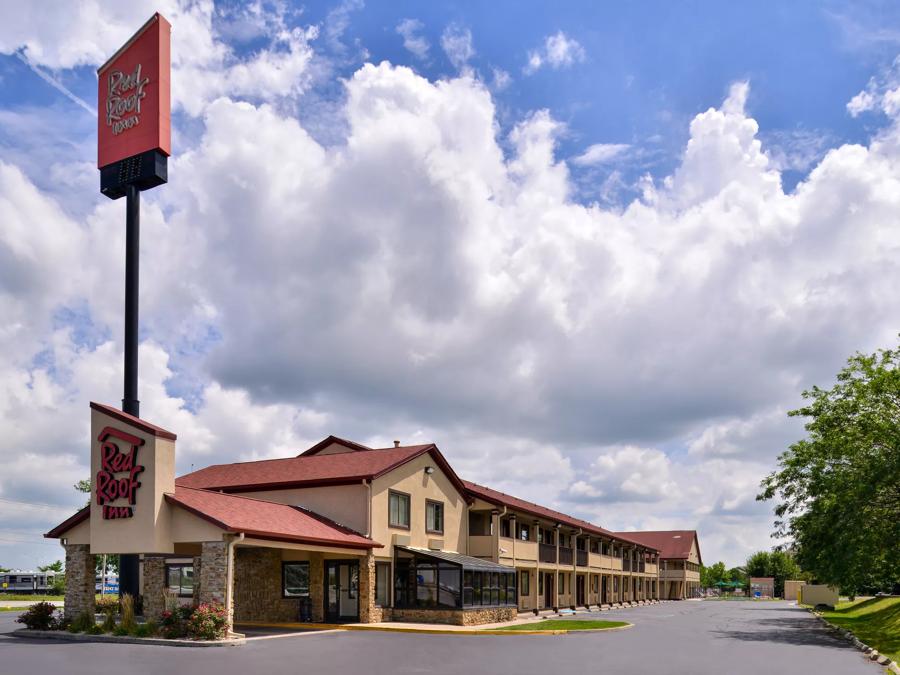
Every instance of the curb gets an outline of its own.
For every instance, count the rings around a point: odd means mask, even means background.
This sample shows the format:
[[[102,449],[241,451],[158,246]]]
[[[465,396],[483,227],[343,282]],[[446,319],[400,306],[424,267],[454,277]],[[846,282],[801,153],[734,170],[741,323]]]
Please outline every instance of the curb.
[[[5,634],[8,636],[21,638],[44,639],[74,642],[101,642],[125,644],[135,644],[195,648],[211,648],[240,646],[246,643],[245,638],[236,638],[214,641],[199,641],[175,639],[149,638],[141,638],[129,636],[95,635],[72,633],[65,631],[45,631],[26,629],[20,629]]]
[[[807,607],[807,610],[820,621],[829,632],[836,637],[841,638],[849,642],[860,651],[864,653],[868,659],[874,661],[880,665],[885,667],[887,671],[900,675],[900,666],[888,657],[879,653],[878,651],[862,642],[849,630],[832,624],[825,619],[821,613],[817,612],[812,607]]]
[[[542,630],[538,629],[518,630],[492,629],[463,629],[398,627],[365,625],[304,624],[302,629],[298,629],[299,632],[323,630],[348,631],[371,631],[416,634],[458,635],[466,636],[479,635],[561,635],[581,633],[593,633],[608,632],[633,628],[634,624],[629,623],[624,626],[605,628],[581,629],[572,630],[566,629],[554,629]],[[268,627],[277,628],[286,628],[285,624],[244,623],[243,625],[264,628]],[[541,622],[535,622],[537,626]]]

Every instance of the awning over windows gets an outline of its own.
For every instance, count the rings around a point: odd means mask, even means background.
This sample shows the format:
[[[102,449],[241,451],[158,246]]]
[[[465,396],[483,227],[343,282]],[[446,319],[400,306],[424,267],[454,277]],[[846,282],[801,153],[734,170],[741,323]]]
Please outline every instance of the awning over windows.
[[[474,570],[503,573],[510,573],[515,572],[515,568],[479,558],[462,554],[450,552],[395,545],[395,549],[401,549],[417,555],[417,556],[430,557],[440,561],[450,562],[456,565],[460,565],[464,570]]]

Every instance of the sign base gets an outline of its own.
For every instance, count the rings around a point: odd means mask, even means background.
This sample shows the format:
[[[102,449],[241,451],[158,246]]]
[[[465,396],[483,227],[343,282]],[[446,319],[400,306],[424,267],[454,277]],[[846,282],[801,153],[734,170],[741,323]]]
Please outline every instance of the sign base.
[[[167,182],[167,156],[159,150],[151,150],[146,152],[114,162],[100,169],[101,181],[101,193],[111,199],[118,199],[126,195],[126,185],[132,184],[142,191],[158,186]]]

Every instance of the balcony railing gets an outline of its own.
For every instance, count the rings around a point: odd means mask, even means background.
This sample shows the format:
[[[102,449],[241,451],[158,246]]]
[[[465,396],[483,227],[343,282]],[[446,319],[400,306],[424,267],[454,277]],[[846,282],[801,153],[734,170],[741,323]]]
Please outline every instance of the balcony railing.
[[[556,546],[551,544],[539,543],[539,558],[540,562],[549,563],[556,563]]]
[[[577,566],[587,567],[588,563],[588,555],[587,551],[581,550],[576,550],[576,562]]]
[[[627,558],[623,560],[623,571],[631,571],[631,560]]]
[[[645,571],[645,563],[644,561],[640,561],[639,566],[639,571],[640,573],[644,573]]]
[[[571,565],[573,561],[573,552],[571,548],[559,547],[559,564],[564,565]]]

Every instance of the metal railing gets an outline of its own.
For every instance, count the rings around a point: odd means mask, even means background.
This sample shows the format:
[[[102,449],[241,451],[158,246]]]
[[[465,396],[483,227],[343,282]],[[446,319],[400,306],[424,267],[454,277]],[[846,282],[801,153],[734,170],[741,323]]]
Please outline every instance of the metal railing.
[[[576,562],[577,566],[587,567],[588,563],[588,555],[587,551],[582,550],[578,549],[580,550],[576,550]]]
[[[571,548],[559,547],[559,564],[566,565],[571,565],[573,561],[573,552]]]
[[[556,563],[556,546],[551,544],[539,543],[539,558],[540,562],[549,563]]]

